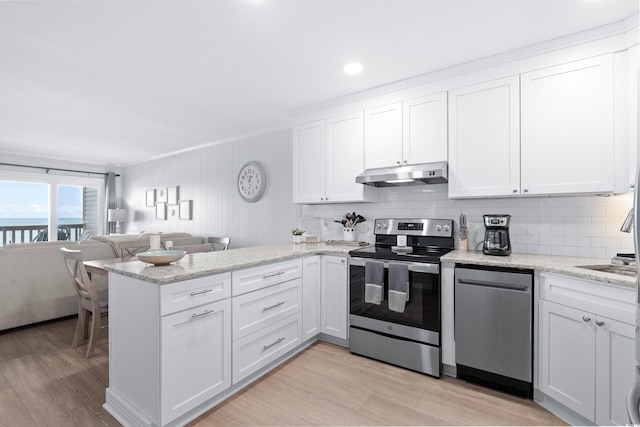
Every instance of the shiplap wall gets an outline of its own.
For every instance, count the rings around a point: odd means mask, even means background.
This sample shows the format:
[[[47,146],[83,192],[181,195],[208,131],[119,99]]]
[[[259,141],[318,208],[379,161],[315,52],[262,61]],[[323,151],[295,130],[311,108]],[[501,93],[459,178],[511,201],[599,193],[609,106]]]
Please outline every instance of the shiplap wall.
[[[129,220],[123,224],[126,231],[176,232],[187,232],[197,236],[231,236],[231,248],[291,241],[290,229],[296,225],[296,208],[292,201],[292,131],[288,129],[245,138],[235,141],[206,147],[127,167],[122,170],[122,203],[128,210]],[[179,185],[179,200],[192,200],[192,220],[179,220],[177,206],[169,206],[167,220],[155,220],[155,208],[145,207],[145,192],[149,189],[164,189]],[[261,199],[253,204],[242,200],[237,190],[237,176],[242,165],[253,160],[261,161],[267,174],[267,187]]]
[[[620,232],[620,227],[632,205],[632,194],[604,197],[600,196],[540,197],[521,197],[498,199],[480,199],[448,200],[446,183],[437,185],[378,188],[378,203],[368,203],[304,206],[301,211],[303,227],[323,240],[342,238],[342,226],[332,221],[339,219],[349,211],[355,211],[366,218],[367,222],[357,225],[356,238],[363,241],[374,242],[372,223],[375,218],[434,218],[453,219],[457,225],[460,213],[466,213],[469,228],[470,251],[482,240],[484,235],[483,214],[512,214],[510,232],[514,252],[523,253],[609,258],[620,252],[634,252],[633,234]]]

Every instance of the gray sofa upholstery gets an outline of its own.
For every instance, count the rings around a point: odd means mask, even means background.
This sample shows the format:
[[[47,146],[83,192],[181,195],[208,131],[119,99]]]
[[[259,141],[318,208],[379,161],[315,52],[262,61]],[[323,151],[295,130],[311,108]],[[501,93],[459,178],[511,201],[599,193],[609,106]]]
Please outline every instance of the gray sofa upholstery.
[[[80,242],[59,241],[55,242],[40,242],[8,245],[0,248],[0,330],[7,329],[70,315],[77,314],[77,297],[70,276],[66,270],[60,248],[64,247],[77,250],[82,250],[85,260],[106,259],[118,257],[116,241],[129,240],[149,239],[148,234],[122,236],[101,236]],[[172,240],[175,245],[189,245],[202,243],[204,239],[185,233],[161,233],[161,240]],[[94,282],[99,289],[106,287],[106,277],[94,276]]]

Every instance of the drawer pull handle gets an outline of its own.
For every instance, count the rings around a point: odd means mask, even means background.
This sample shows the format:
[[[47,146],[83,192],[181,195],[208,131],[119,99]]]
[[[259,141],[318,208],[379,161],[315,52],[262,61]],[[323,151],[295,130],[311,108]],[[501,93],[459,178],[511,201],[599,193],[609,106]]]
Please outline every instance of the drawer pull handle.
[[[282,338],[279,338],[274,342],[268,345],[263,346],[263,351],[264,351],[276,345],[286,339],[284,337],[280,337]]]
[[[582,320],[585,322],[590,322],[591,320],[591,318],[585,315],[585,316],[582,317]]]
[[[196,318],[210,314],[214,312],[216,310],[210,309],[212,310],[205,310],[204,312],[200,313],[196,313],[192,314],[192,318]]]
[[[263,279],[265,279],[277,276],[284,274],[285,274],[285,271],[280,271],[275,273],[263,275]]]
[[[190,294],[191,296],[195,296],[204,294],[208,293],[213,292],[213,289],[207,289],[205,290],[204,290],[196,292],[195,291]]]
[[[280,306],[286,303],[284,302],[286,301],[280,301],[273,305],[267,307],[263,307],[262,311],[264,312]]]
[[[606,323],[605,322],[600,320],[596,320],[596,325],[598,326],[602,326]]]

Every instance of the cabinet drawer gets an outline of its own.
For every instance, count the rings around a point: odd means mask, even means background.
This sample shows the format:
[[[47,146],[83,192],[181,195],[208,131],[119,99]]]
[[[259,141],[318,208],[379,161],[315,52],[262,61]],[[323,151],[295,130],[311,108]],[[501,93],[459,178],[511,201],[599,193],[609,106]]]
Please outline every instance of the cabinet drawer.
[[[630,324],[635,324],[635,314],[634,289],[598,282],[549,273],[540,272],[540,299],[547,300]]]
[[[296,347],[301,343],[301,314],[297,313],[257,332],[249,335],[239,340],[233,342],[233,384],[235,384],[269,364]]]
[[[302,279],[298,278],[293,280],[245,294],[233,298],[233,340],[237,340],[289,316],[301,310],[301,299]]]
[[[232,290],[233,296],[239,295],[279,283],[294,279],[302,276],[301,259],[293,260],[270,264],[238,271],[232,272]]]
[[[230,297],[231,291],[231,272],[221,274],[161,285],[160,292],[160,315],[165,315],[177,312],[182,310],[217,301]]]

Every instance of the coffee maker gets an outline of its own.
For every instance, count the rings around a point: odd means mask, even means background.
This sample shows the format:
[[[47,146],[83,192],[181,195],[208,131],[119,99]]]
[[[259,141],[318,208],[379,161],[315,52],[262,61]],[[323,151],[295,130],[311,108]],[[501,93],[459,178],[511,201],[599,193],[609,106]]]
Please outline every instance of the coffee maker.
[[[511,254],[511,246],[509,234],[509,226],[511,215],[501,214],[499,215],[483,215],[485,231],[483,246],[483,253],[488,255],[503,256],[507,256]]]

